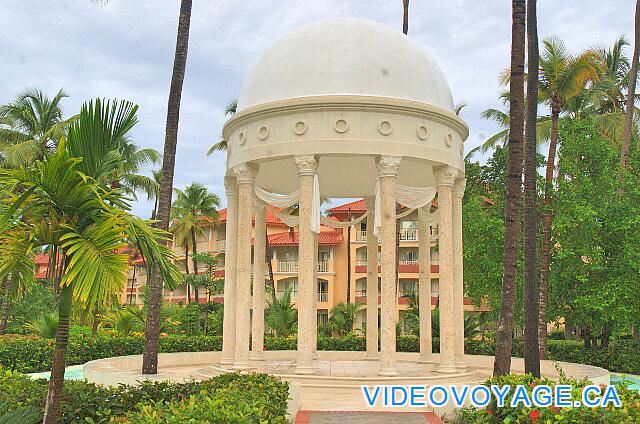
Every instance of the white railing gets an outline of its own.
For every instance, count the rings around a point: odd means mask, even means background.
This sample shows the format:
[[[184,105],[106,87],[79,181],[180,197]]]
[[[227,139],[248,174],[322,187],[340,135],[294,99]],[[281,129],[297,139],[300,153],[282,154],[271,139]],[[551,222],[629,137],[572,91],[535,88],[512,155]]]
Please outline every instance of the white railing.
[[[407,266],[418,265],[418,260],[401,260],[400,262],[399,260],[399,265],[403,265]]]
[[[356,297],[367,297],[367,290],[365,289],[361,289],[363,290],[356,290]]]
[[[328,296],[327,292],[318,292],[318,302],[327,302],[328,300]]]
[[[215,251],[218,252],[225,252],[226,248],[226,240],[224,239],[217,239],[215,245]]]
[[[414,241],[418,239],[418,230],[414,228],[406,228],[400,230],[400,240],[403,241]]]
[[[356,241],[366,241],[367,239],[367,231],[365,230],[356,230]]]
[[[329,265],[328,261],[320,261],[322,262],[318,262],[318,272],[328,272],[329,270]]]
[[[209,242],[207,241],[201,241],[196,243],[197,252],[200,253],[210,252],[209,246]]]
[[[298,272],[298,261],[278,261],[277,264],[277,271],[280,272]]]
[[[367,260],[365,259],[356,259],[356,266],[367,266]]]

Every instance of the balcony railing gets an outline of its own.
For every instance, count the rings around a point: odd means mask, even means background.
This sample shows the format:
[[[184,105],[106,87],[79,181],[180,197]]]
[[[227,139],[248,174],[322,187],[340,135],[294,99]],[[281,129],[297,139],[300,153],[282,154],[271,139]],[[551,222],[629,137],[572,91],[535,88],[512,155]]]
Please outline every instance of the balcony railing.
[[[406,228],[400,230],[400,240],[403,241],[414,241],[418,239],[418,229],[414,228]]]
[[[299,271],[299,261],[277,261],[277,272],[290,273],[294,273]],[[329,272],[329,261],[322,261],[317,263],[318,272]]]
[[[225,252],[226,248],[226,240],[224,239],[218,239],[217,241],[216,239],[215,250],[217,252]]]
[[[418,260],[401,260],[400,262],[399,260],[399,265],[404,266],[413,266],[418,265]]]
[[[367,295],[367,290],[365,289],[361,289],[363,290],[356,290],[356,297],[366,297]]]
[[[327,302],[328,300],[328,293],[326,292],[318,292],[318,302]]]
[[[318,267],[318,272],[328,272],[329,270],[329,262],[327,261],[322,261],[317,263]]]
[[[356,241],[366,241],[367,239],[367,231],[365,230],[356,230]]]

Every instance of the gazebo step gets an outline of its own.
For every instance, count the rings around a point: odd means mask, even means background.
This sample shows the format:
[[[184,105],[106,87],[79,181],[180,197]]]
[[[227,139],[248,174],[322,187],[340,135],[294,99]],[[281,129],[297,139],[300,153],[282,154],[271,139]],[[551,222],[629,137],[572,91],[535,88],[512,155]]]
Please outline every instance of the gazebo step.
[[[443,422],[434,412],[390,412],[368,411],[320,411],[300,410],[297,414],[295,420],[295,424],[331,424],[335,423],[344,424],[393,424],[397,423],[408,424],[443,424]]]

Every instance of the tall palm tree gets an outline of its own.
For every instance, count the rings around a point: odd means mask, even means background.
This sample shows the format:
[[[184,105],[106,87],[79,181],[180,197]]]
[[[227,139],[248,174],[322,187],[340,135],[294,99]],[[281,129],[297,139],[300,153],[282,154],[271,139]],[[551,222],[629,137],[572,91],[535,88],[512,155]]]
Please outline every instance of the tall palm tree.
[[[0,174],[0,185],[4,204],[0,227],[4,229],[10,223],[16,223],[13,232],[3,231],[3,236],[11,238],[1,244],[3,249],[14,249],[23,253],[52,243],[50,233],[53,229],[57,235],[57,248],[66,257],[61,269],[60,294],[58,310],[59,323],[57,328],[52,369],[43,422],[53,424],[59,421],[71,311],[74,300],[89,310],[108,301],[111,293],[121,290],[126,281],[127,255],[121,252],[129,242],[137,246],[145,260],[155,264],[169,285],[180,279],[180,272],[171,262],[173,256],[170,250],[161,244],[167,237],[163,231],[149,227],[144,221],[122,210],[120,206],[128,207],[126,200],[119,193],[89,177],[80,169],[81,159],[71,156],[62,142],[55,153],[46,153],[42,161],[37,160],[31,169],[3,170]],[[0,270],[15,268],[20,255],[0,254]],[[21,194],[16,194],[16,187],[21,187]]]
[[[155,220],[157,212],[158,201],[159,193],[160,183],[162,176],[162,169],[152,170],[153,189],[151,193],[146,196],[148,200],[154,199],[154,207],[152,211],[151,218],[153,220]]]
[[[193,183],[183,190],[175,189],[176,199],[172,206],[172,214],[177,224],[181,226],[184,233],[188,232],[192,249],[193,268],[194,274],[198,275],[197,250],[197,238],[204,235],[203,223],[210,227],[218,218],[218,209],[220,205],[220,199],[216,194],[208,192],[207,188],[198,183]],[[194,291],[196,303],[199,302],[198,286],[194,286]]]
[[[163,156],[162,175],[158,199],[157,224],[160,229],[167,231],[169,226],[171,202],[175,164],[181,98],[187,58],[192,5],[192,0],[181,0],[174,61],[167,110],[167,118]],[[142,374],[157,374],[160,330],[160,311],[163,299],[163,283],[155,271],[150,274],[149,289],[147,316],[142,369]]]
[[[635,93],[638,74],[638,66],[640,51],[640,0],[636,2],[635,23],[634,48],[629,81],[629,87],[627,96],[625,124],[621,149],[620,164],[624,170],[627,166],[628,157],[630,148],[634,112],[635,106]]]
[[[42,159],[47,151],[54,150],[60,139],[64,135],[66,126],[76,118],[74,117],[64,120],[61,105],[62,99],[68,96],[61,89],[51,98],[47,97],[43,92],[37,89],[31,88],[18,95],[14,101],[0,107],[0,156],[2,164],[7,167],[16,167],[33,162],[36,159]]]
[[[493,375],[498,376],[510,373],[512,340],[512,334],[514,322],[514,307],[516,292],[516,283],[520,228],[520,211],[522,203],[522,194],[521,190],[522,178],[524,134],[524,74],[525,52],[525,17],[526,11],[525,0],[512,0],[512,39],[511,46],[509,118],[510,123],[508,149],[508,174],[506,192],[504,249],[504,269],[502,279],[502,298],[496,337],[496,348]]]
[[[525,131],[524,168],[524,301],[524,350],[525,372],[540,378],[540,357],[538,335],[538,324],[539,314],[538,309],[539,289],[537,281],[537,263],[536,259],[537,243],[537,173],[536,165],[537,153],[538,98],[539,70],[539,54],[537,24],[537,9],[536,0],[527,0],[527,17],[526,21],[528,74],[527,79]]]
[[[564,109],[568,101],[577,96],[583,91],[588,82],[597,79],[594,56],[592,52],[586,52],[577,57],[572,56],[567,50],[563,42],[555,38],[543,40],[544,50],[540,58],[539,98],[551,108],[551,129],[545,176],[543,227],[543,237],[541,250],[540,279],[540,307],[539,324],[540,354],[544,357],[547,345],[547,327],[548,278],[550,257],[552,215],[552,202],[555,160],[558,142],[558,127],[560,114]]]
[[[279,297],[274,294],[268,302],[268,306],[265,312],[265,320],[269,328],[275,332],[276,336],[287,337],[295,334],[297,327],[297,310],[293,307],[291,293],[292,295],[292,288],[288,288],[283,294],[283,295]]]

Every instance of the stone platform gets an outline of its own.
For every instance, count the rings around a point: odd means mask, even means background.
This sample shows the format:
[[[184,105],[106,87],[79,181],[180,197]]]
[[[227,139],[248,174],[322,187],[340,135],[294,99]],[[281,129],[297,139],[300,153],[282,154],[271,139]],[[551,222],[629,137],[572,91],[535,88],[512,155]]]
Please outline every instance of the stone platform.
[[[447,374],[438,373],[435,368],[439,359],[437,354],[433,355],[433,363],[420,363],[418,353],[397,353],[397,376],[391,377],[378,376],[379,362],[366,359],[365,352],[342,352],[320,351],[313,363],[315,375],[295,375],[296,351],[266,351],[262,361],[251,361],[251,371],[266,373],[290,382],[290,398],[288,412],[292,420],[300,410],[315,411],[344,411],[433,412],[440,416],[454,409],[452,403],[442,408],[392,408],[379,406],[368,408],[362,394],[361,386],[390,385],[448,385],[479,384],[490,376],[493,365],[493,357],[469,355],[465,356],[466,369]],[[84,377],[91,382],[108,385],[133,384],[146,379],[150,380],[183,382],[189,380],[202,380],[233,371],[220,365],[221,352],[185,352],[159,354],[159,374],[153,376],[140,374],[142,355],[108,358],[89,362],[84,365]],[[579,364],[560,362],[560,366],[568,377],[587,378],[597,384],[609,384],[610,373],[602,368]],[[543,376],[555,379],[559,378],[553,361],[542,361],[541,366]],[[523,372],[524,366],[522,358],[514,358],[512,362],[512,372]]]

